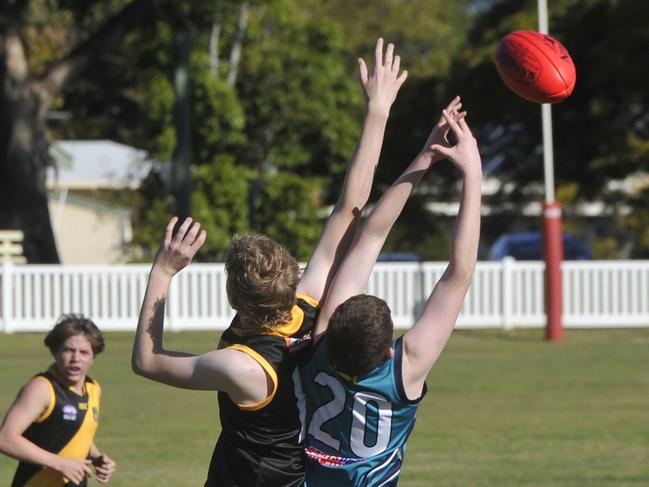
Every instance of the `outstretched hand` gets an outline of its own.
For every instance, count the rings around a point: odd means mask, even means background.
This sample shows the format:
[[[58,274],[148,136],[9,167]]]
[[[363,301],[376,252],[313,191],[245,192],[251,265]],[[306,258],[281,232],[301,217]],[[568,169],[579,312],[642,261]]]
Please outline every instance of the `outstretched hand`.
[[[200,222],[193,222],[192,218],[187,217],[173,236],[173,229],[178,220],[178,217],[173,217],[167,226],[165,233],[163,242],[156,255],[154,266],[170,276],[174,275],[185,267],[190,263],[197,252],[204,243],[207,235],[205,230],[200,230]]]
[[[452,131],[457,141],[455,145],[451,146],[447,143],[443,144],[435,144],[430,148],[442,156],[448,158],[465,176],[472,171],[481,171],[481,160],[476,139],[474,137],[464,117],[457,117],[453,118],[446,108],[442,113],[443,118]]]
[[[401,60],[399,55],[394,55],[394,44],[389,43],[385,51],[385,58],[383,58],[383,38],[378,38],[375,50],[375,64],[372,73],[368,73],[368,69],[365,61],[361,58],[358,59],[359,69],[361,81],[367,98],[368,110],[375,110],[387,114],[396,98],[398,92],[407,77],[407,71],[403,71],[399,76],[400,62]]]
[[[442,113],[438,122],[433,128],[426,141],[422,150],[422,154],[432,156],[431,164],[447,157],[442,153],[432,148],[436,146],[451,147],[447,137],[451,127]],[[460,97],[456,96],[448,105],[445,109],[451,119],[458,122],[466,116],[466,112],[461,112],[462,103]]]

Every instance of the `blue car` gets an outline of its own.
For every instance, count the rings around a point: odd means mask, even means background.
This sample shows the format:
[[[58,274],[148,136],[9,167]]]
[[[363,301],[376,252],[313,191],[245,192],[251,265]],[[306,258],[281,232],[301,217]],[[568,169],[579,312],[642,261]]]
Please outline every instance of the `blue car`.
[[[543,236],[541,232],[504,234],[493,244],[489,252],[488,260],[499,260],[507,256],[511,256],[517,260],[544,260],[544,251]],[[580,240],[573,235],[568,233],[563,233],[563,246],[564,260],[588,260],[592,258],[589,251]]]

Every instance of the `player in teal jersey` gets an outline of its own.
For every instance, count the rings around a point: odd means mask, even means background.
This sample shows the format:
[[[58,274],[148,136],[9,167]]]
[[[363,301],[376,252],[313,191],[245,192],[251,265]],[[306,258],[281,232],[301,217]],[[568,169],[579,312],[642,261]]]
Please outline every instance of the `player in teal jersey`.
[[[454,327],[475,268],[479,238],[481,187],[481,161],[476,142],[464,118],[459,97],[455,97],[443,113],[418,156],[377,203],[345,257],[326,297],[316,323],[315,340],[325,337],[316,346],[312,356],[300,369],[304,400],[302,412],[306,425],[307,487],[333,486],[396,486],[405,451],[406,441],[414,425],[417,407],[425,392],[425,378],[442,351]],[[389,231],[416,185],[433,163],[446,157],[462,172],[463,188],[452,243],[449,265],[428,299],[421,314],[412,327],[398,340],[393,340],[393,326],[388,305],[378,298],[361,294],[366,286],[374,264]],[[451,147],[446,137],[450,129],[458,142]]]

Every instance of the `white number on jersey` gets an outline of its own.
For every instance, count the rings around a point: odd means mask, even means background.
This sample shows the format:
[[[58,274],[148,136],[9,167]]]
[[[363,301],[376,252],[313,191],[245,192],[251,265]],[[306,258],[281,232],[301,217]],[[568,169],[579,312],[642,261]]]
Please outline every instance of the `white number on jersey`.
[[[391,434],[392,412],[392,404],[381,394],[361,391],[354,394],[353,399],[353,413],[351,430],[348,434],[350,439],[349,443],[353,453],[359,457],[364,458],[381,453],[387,448]],[[308,433],[323,443],[338,451],[340,446],[340,441],[334,438],[328,433],[322,430],[322,425],[342,413],[345,405],[345,389],[339,380],[324,372],[320,372],[315,378],[315,382],[330,389],[334,396],[332,400],[322,405],[314,413],[309,426]],[[368,403],[374,403],[378,410],[378,423],[374,428],[377,433],[376,442],[371,447],[365,444],[366,429],[368,417]]]

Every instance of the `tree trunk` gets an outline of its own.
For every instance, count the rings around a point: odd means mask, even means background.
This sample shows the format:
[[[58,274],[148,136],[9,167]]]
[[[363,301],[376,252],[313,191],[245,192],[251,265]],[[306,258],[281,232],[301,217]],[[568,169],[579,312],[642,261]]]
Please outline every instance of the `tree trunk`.
[[[0,34],[0,51],[3,55],[0,69],[0,228],[22,230],[24,234],[23,250],[28,261],[34,263],[58,263],[59,259],[50,222],[45,183],[47,167],[50,163],[45,121],[46,105],[38,86],[27,80],[26,64],[21,43],[14,33],[6,31]]]
[[[152,18],[156,4],[162,4],[165,0],[134,0],[98,28],[93,34],[56,63],[40,79],[30,78],[22,42],[17,30],[28,8],[29,0],[17,0],[13,3],[0,7],[0,228],[19,229],[24,232],[24,253],[29,263],[59,263],[59,258],[50,221],[46,188],[46,171],[51,162],[47,133],[46,116],[53,98],[63,92],[67,84],[81,75],[102,54],[117,46],[130,31]]]
[[[219,42],[221,26],[219,17],[218,19],[217,17],[213,23],[209,40],[209,59],[210,69],[214,77],[218,77],[219,61]]]
[[[241,55],[243,43],[247,27],[249,12],[248,0],[244,0],[241,4],[239,18],[237,26],[237,30],[235,36],[230,54],[230,61],[229,70],[227,78],[227,84],[231,86],[235,85],[237,77],[239,64],[241,59]]]

